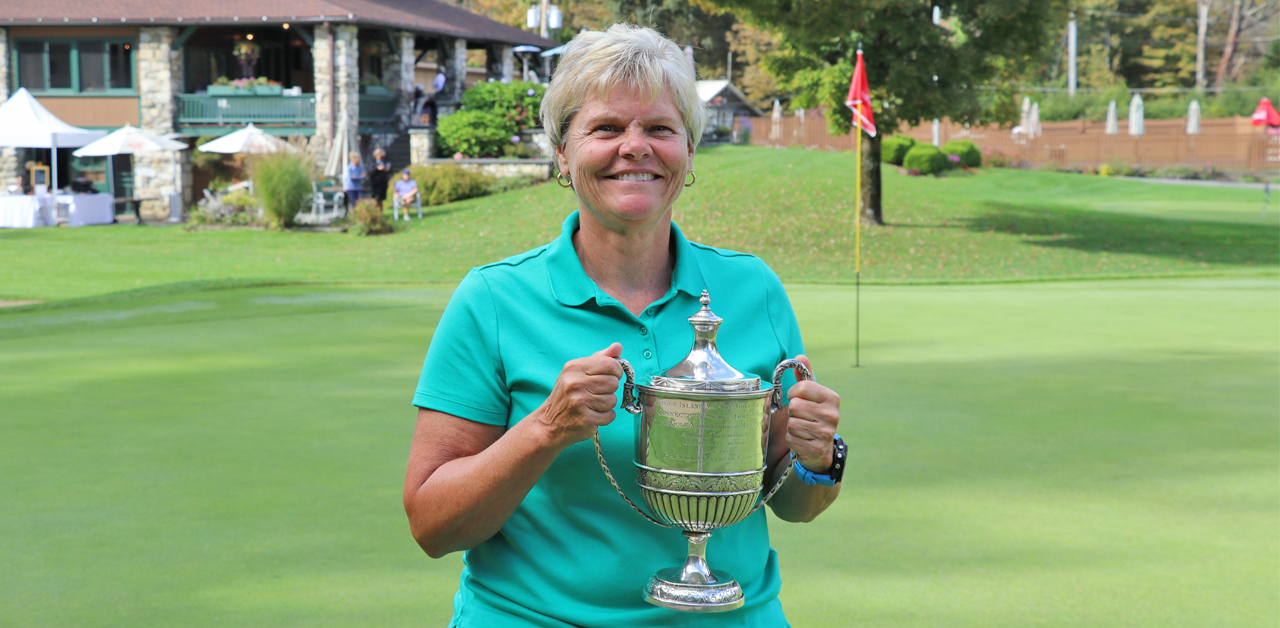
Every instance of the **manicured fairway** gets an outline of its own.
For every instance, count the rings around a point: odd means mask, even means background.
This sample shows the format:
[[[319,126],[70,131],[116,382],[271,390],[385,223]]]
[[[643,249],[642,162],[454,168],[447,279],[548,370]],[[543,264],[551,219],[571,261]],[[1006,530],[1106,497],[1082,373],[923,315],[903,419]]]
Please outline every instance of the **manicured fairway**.
[[[784,574],[783,602],[795,627],[1180,626],[1274,628],[1280,619],[1280,283],[1274,277],[960,286],[863,286],[862,368],[854,369],[851,286],[788,285],[820,380],[841,392],[856,461],[837,506],[815,524],[771,526]],[[422,357],[451,285],[343,287],[303,286],[216,290],[29,312],[0,312],[0,626],[46,627],[149,626],[442,626],[449,615],[459,557],[431,561],[411,541],[400,505],[400,489],[413,418],[409,400]],[[678,534],[672,540],[673,562],[683,547]]]

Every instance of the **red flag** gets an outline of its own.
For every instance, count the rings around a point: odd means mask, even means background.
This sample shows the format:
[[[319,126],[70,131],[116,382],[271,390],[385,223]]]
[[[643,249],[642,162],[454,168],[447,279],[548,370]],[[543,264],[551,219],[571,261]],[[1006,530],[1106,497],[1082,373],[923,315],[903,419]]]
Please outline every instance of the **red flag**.
[[[1271,126],[1276,126],[1280,125],[1280,113],[1273,107],[1268,98],[1264,97],[1260,101],[1257,108],[1251,117],[1253,126],[1260,126],[1264,125]]]
[[[846,103],[849,108],[854,111],[854,115],[861,118],[861,128],[874,138],[876,131],[867,78],[861,49],[857,53],[857,60]],[[854,123],[859,121],[855,118]],[[861,109],[857,106],[861,104]]]

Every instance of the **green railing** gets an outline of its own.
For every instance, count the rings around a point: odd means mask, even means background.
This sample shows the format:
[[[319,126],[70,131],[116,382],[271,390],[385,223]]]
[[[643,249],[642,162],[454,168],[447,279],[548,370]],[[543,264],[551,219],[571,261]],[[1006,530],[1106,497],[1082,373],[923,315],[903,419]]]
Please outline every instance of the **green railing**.
[[[178,94],[178,125],[203,124],[236,124],[257,123],[311,125],[315,124],[315,94],[303,94],[296,96],[260,96],[256,95],[216,96],[189,94]]]
[[[264,124],[311,126],[315,124],[315,94],[305,93],[298,96],[286,96],[236,95],[232,96],[185,94],[178,94],[178,125],[216,125],[223,124],[236,125],[249,123]],[[360,94],[359,99],[359,121],[361,125],[386,125],[395,123],[399,97],[395,95],[380,95]]]
[[[399,95],[387,95],[359,94],[359,121],[361,125],[378,124],[390,124],[396,122],[396,112],[399,102]]]

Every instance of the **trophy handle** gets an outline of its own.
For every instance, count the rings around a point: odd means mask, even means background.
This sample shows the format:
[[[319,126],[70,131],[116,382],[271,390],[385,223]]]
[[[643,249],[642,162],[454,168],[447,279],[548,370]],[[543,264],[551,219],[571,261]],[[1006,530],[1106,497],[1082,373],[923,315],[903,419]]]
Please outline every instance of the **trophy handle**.
[[[612,474],[604,457],[598,430],[593,434],[594,447],[601,467],[609,481],[617,493],[631,508],[651,522],[662,527],[670,528],[671,526],[661,522],[642,510],[631,500],[627,497]],[[634,370],[627,360],[621,358],[617,358],[624,371],[625,379],[623,389],[622,408],[632,414],[638,414],[642,413],[642,407],[635,395]]]
[[[641,414],[642,408],[635,394],[635,377],[633,368],[628,361],[622,358],[616,358],[624,371],[624,378],[622,404],[623,409],[632,414]]]
[[[776,412],[781,406],[782,397],[781,384],[782,377],[787,369],[798,369],[800,373],[799,380],[815,380],[811,370],[802,363],[794,359],[787,359],[776,366],[773,379],[773,390],[770,402],[770,413]],[[789,475],[795,460],[794,453],[790,453],[789,460],[792,464],[787,464],[780,478],[749,514],[753,514],[769,501],[772,497],[784,483]]]
[[[816,381],[810,369],[796,359],[787,359],[776,366],[772,382],[773,388],[770,405],[770,413],[776,412],[782,405],[782,397],[781,382],[783,374],[789,369],[798,369],[800,372],[799,380],[807,380]]]

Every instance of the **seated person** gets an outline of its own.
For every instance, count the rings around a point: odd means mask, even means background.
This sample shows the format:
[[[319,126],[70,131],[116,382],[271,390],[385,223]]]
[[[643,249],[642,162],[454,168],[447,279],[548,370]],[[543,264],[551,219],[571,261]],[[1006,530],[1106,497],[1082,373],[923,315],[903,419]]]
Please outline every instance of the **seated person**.
[[[417,202],[419,189],[416,181],[410,177],[410,170],[407,168],[402,171],[402,175],[400,179],[396,181],[394,185],[393,200],[394,209],[398,210],[402,206],[406,207],[404,220],[408,220],[408,216],[407,205]]]

